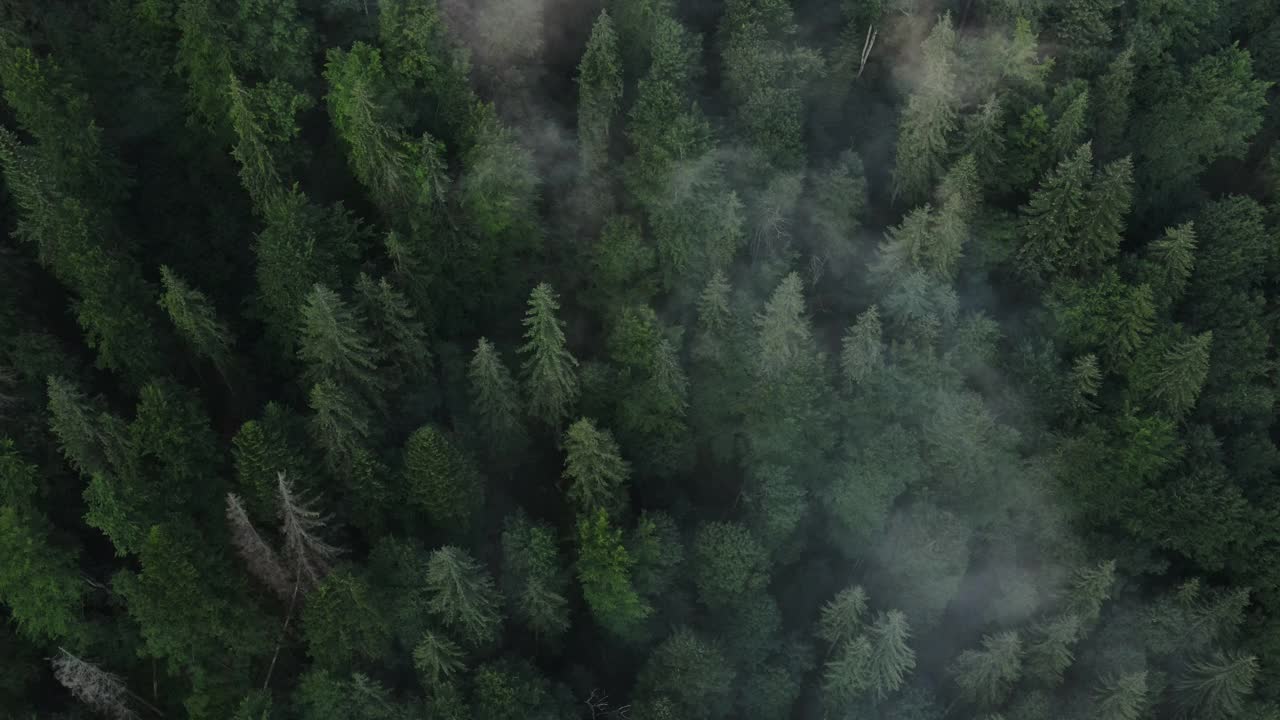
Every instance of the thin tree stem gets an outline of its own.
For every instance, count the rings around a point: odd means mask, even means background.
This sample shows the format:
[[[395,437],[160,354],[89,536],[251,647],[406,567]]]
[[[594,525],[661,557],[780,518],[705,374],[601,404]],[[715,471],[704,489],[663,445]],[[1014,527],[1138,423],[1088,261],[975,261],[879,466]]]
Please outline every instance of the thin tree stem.
[[[274,651],[263,686],[263,690],[267,690],[271,678],[282,646],[285,641],[294,610],[301,582],[301,572],[296,575],[295,585],[291,597],[290,602],[280,636]]]

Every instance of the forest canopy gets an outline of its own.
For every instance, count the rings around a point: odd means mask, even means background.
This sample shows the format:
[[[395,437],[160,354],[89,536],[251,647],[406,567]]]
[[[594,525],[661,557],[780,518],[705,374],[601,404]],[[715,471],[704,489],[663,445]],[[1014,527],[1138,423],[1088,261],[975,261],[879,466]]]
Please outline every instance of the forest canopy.
[[[0,0],[0,716],[19,719],[368,720],[1229,720],[1280,720],[1280,357],[1280,3],[1259,0]]]

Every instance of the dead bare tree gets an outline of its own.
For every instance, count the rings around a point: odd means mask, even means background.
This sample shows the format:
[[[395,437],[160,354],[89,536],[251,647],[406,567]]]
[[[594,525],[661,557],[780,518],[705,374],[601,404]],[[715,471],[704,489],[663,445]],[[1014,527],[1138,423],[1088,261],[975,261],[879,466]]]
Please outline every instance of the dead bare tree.
[[[254,526],[248,516],[239,497],[233,493],[228,493],[226,500],[226,517],[231,530],[232,542],[254,576],[283,598],[290,598],[293,584],[278,555],[265,541]]]
[[[263,685],[267,688],[301,596],[318,586],[329,572],[333,558],[341,552],[340,548],[324,542],[319,535],[330,519],[312,508],[306,500],[296,493],[283,471],[277,474],[278,515],[281,521],[280,533],[283,539],[285,563],[281,561],[280,556],[261,536],[246,513],[238,496],[228,493],[226,516],[232,532],[232,539],[240,555],[245,559],[251,573],[283,598],[288,598],[289,602],[284,622]]]
[[[878,29],[875,29],[873,25],[868,25],[867,33],[860,59],[860,63],[856,78],[860,78],[864,70],[875,42],[878,36]]]
[[[121,720],[137,720],[138,716],[126,703],[127,698],[132,698],[162,718],[163,712],[130,691],[120,677],[74,655],[59,646],[59,655],[50,660],[54,673],[54,677],[80,701],[102,714]]]

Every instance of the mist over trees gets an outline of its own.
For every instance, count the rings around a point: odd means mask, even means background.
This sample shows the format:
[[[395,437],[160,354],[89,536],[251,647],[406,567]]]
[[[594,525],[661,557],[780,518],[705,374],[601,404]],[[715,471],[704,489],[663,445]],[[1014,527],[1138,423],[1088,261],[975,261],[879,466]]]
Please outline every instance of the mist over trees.
[[[0,717],[228,720],[978,720],[1280,719],[1280,427],[1277,423],[1280,315],[1280,5],[1265,0],[161,0],[0,0]]]

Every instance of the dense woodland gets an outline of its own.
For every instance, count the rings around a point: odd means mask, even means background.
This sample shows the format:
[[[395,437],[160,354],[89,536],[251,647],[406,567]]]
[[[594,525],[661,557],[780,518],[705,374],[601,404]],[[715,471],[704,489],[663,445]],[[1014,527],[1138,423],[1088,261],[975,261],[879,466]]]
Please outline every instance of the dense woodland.
[[[835,720],[1280,719],[1280,470],[1276,337],[1280,332],[1280,3],[1248,0],[0,0],[0,717],[228,720]]]

